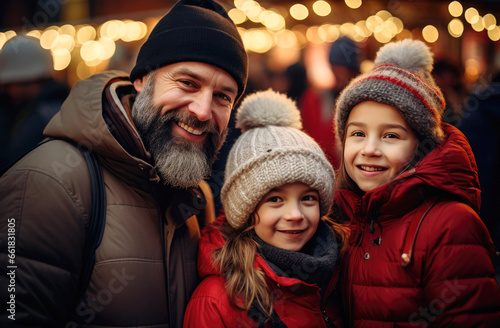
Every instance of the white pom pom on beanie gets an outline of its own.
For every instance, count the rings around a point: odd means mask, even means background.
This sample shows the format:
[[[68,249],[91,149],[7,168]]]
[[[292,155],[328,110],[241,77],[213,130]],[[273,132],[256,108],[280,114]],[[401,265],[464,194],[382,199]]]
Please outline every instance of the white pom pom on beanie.
[[[320,209],[321,215],[326,215],[330,209],[333,201],[333,187],[335,180],[333,169],[319,145],[308,135],[301,130],[302,125],[299,111],[294,101],[282,94],[269,90],[255,93],[246,97],[238,110],[236,118],[237,122],[236,126],[242,130],[242,134],[233,145],[227,158],[224,183],[221,192],[221,200],[228,223],[234,228],[238,228],[244,225],[264,195],[274,188],[291,183],[301,182],[318,191],[320,199]]]
[[[355,78],[342,92],[337,101],[335,122],[337,139],[340,143],[344,140],[345,128],[350,112],[354,106],[365,101],[373,101],[386,104],[395,107],[416,133],[420,141],[427,140],[437,145],[441,143],[443,136],[443,132],[441,128],[441,119],[445,106],[445,101],[442,93],[431,75],[433,64],[433,55],[428,46],[423,41],[406,39],[401,41],[386,44],[378,51],[373,69]]]

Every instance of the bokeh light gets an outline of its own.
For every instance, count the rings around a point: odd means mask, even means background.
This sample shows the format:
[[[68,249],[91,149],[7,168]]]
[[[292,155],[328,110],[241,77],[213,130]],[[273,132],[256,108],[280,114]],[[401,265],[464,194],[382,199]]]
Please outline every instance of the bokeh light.
[[[257,3],[246,11],[246,15],[252,22],[259,23],[260,21],[260,14],[264,11]]]
[[[295,53],[301,49],[306,50],[310,46],[324,47],[345,35],[360,43],[371,39],[380,43],[385,43],[406,38],[421,39],[431,44],[444,37],[444,42],[463,42],[455,39],[462,38],[466,34],[477,32],[487,36],[493,42],[500,41],[500,28],[495,12],[483,12],[471,6],[464,7],[464,1],[448,1],[444,8],[445,22],[426,26],[419,26],[418,21],[413,20],[411,31],[404,25],[402,12],[391,6],[375,6],[370,2],[364,3],[360,0],[329,1],[321,0],[277,4],[270,2],[247,0],[234,0],[234,8],[226,8],[230,17],[235,23],[244,41],[247,52],[265,53],[269,52],[269,61],[278,54]],[[161,17],[144,17],[140,20],[124,19],[110,19],[100,22],[98,16],[90,22],[79,25],[65,24],[36,28],[22,32],[39,39],[42,47],[50,50],[54,59],[54,68],[59,71],[69,69],[65,76],[73,79],[87,77],[106,68],[108,62],[116,66],[118,56],[126,56],[132,58],[140,43],[154,27]],[[474,64],[468,64],[468,75],[471,81],[483,72],[484,68]],[[0,32],[0,50],[6,41],[17,34],[15,30]],[[128,54],[116,54],[117,46]],[[369,56],[374,49],[369,42],[368,50]],[[485,65],[483,58],[480,65]],[[354,10],[363,7],[362,10]]]
[[[80,27],[77,31],[76,38],[77,42],[82,45],[87,42],[95,39],[97,34],[95,28],[89,25],[85,25]]]
[[[288,49],[289,48],[293,48],[297,46],[297,38],[295,33],[289,30],[281,30],[275,34],[275,42],[277,46]]]
[[[465,76],[466,80],[472,83],[476,81],[477,81],[478,78],[481,72],[480,71],[480,64],[476,59],[470,58],[466,60],[465,65]]]
[[[115,43],[112,39],[108,38],[100,38],[98,41],[102,48],[99,48],[101,52],[97,54],[97,58],[101,60],[105,60],[111,58],[115,52],[116,51],[116,47]]]
[[[58,29],[59,33],[59,34],[63,35],[65,34],[70,36],[73,37],[76,35],[76,31],[75,27],[69,24],[65,24]]]
[[[448,31],[449,33],[452,37],[457,38],[461,37],[464,31],[464,26],[461,20],[457,18],[454,19],[449,22],[448,27]]]
[[[331,13],[331,7],[329,3],[325,1],[321,0],[314,2],[312,9],[313,7],[313,10],[316,14],[317,15],[322,17],[327,16]]]
[[[449,13],[454,17],[458,17],[462,15],[463,11],[463,7],[461,3],[457,1],[452,1],[448,6]]]
[[[352,9],[356,9],[362,6],[362,1],[360,0],[345,0],[345,2],[348,7]]]
[[[0,51],[7,40],[7,38],[5,34],[5,33],[0,32]]]
[[[301,4],[294,4],[290,9],[290,15],[296,20],[303,20],[307,18],[309,14],[308,8]]]
[[[228,13],[229,17],[233,20],[236,25],[238,25],[244,23],[247,19],[247,17],[245,13],[241,10],[237,8],[232,8]]]
[[[268,51],[273,47],[274,43],[274,39],[269,33],[266,29],[250,29],[245,32],[242,36],[243,41],[246,48],[254,52],[259,53],[264,53]]]
[[[376,29],[384,23],[383,19],[378,16],[374,15],[371,16],[366,19],[366,26],[369,31],[373,33],[374,31],[375,33]]]
[[[280,15],[274,12],[268,15],[267,15],[265,19],[264,24],[268,29],[275,31],[277,31],[284,28],[285,26],[285,22],[284,18]]]
[[[495,16],[490,13],[488,14],[487,14],[482,18],[483,20],[483,24],[485,29],[489,30],[495,28],[497,21],[495,17]]]
[[[71,61],[71,53],[67,49],[61,48],[57,48],[53,50],[52,49],[53,62],[53,66],[56,71],[60,71],[63,70],[68,67]]]
[[[99,31],[99,35],[104,38],[109,38],[115,41],[119,40],[120,38],[126,34],[126,27],[124,22],[117,20],[112,20],[105,22],[101,27]]]
[[[42,34],[42,32],[38,30],[32,30],[25,34],[28,36],[34,37],[38,39],[40,39]],[[1,49],[1,45],[0,47]]]
[[[500,28],[499,26],[495,26],[493,29],[489,29],[487,33],[488,33],[488,37],[491,38],[489,39],[495,42],[500,40]]]
[[[373,67],[374,66],[374,62],[369,60],[363,60],[360,64],[360,72],[363,73],[370,71]]]
[[[57,42],[59,35],[57,31],[53,29],[46,29],[41,35],[40,39],[40,43],[43,48],[48,50],[52,49]]]
[[[470,7],[465,12],[465,17],[467,22],[472,24],[473,22],[473,20],[478,19],[479,14],[476,8]]]
[[[386,10],[382,10],[378,12],[377,11],[376,16],[380,17],[383,21],[385,21],[392,17],[392,14]]]
[[[439,37],[439,33],[437,29],[437,28],[432,25],[428,25],[422,29],[422,36],[426,42],[427,41],[429,43],[433,43],[437,41]]]
[[[83,44],[80,50],[80,54],[83,60],[87,62],[93,62],[97,60],[100,56],[104,56],[104,48],[101,43],[97,41],[91,40],[92,41],[88,41]]]
[[[404,28],[404,24],[400,18],[396,17],[391,17],[387,20],[393,23],[396,27],[396,33],[400,33],[402,32]]]
[[[474,16],[472,19],[471,26],[476,32],[480,32],[484,30],[485,29],[484,20],[479,16]]]

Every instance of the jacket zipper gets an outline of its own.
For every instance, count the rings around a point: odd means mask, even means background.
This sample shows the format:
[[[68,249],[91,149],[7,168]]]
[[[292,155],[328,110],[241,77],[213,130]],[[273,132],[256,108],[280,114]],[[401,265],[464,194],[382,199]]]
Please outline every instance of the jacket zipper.
[[[348,312],[347,310],[348,318],[348,323],[349,327],[353,327],[353,315],[351,294],[352,284],[352,278],[354,263],[353,265],[354,260],[353,255],[355,251],[359,249],[363,239],[364,231],[366,228],[365,224],[361,230],[361,224],[358,224],[358,235],[356,236],[356,240],[354,244],[350,249],[347,255],[347,262],[345,266],[346,274],[344,275],[347,280],[346,282],[347,288],[347,295],[343,295],[343,299],[347,299]]]
[[[326,297],[322,300],[320,295],[318,295],[319,299],[319,302],[320,310],[322,314],[324,321],[327,327],[336,328],[336,327],[333,322],[328,316],[324,305],[324,301],[326,302]],[[332,296],[333,294],[333,289],[332,292],[328,294],[328,296]],[[325,292],[325,297],[327,295]]]
[[[347,288],[343,290],[345,290],[347,295],[344,295],[343,299],[347,300],[346,304],[348,307],[347,311],[348,317],[348,322],[350,327],[351,327],[352,317],[351,294],[351,287],[352,289],[351,283],[352,279],[350,275],[351,275],[352,269],[352,255],[354,252],[354,248],[359,246],[355,245],[349,250],[349,252],[347,255],[346,272],[345,277],[347,281],[346,282]]]
[[[173,328],[173,321],[172,312],[170,304],[171,304],[170,300],[169,279],[168,263],[167,262],[168,258],[167,257],[167,239],[166,232],[168,235],[168,231],[165,231],[168,223],[166,217],[162,215],[162,208],[160,205],[158,197],[155,192],[154,197],[155,203],[158,213],[160,233],[160,238],[162,253],[162,258],[164,275],[165,283],[165,297],[167,309],[169,326]]]
[[[322,310],[322,312],[323,318],[327,326],[327,327],[336,328],[336,326],[332,321],[327,315],[325,310]]]
[[[319,296],[320,308],[324,320],[327,327],[337,328],[336,327],[334,323],[328,316],[325,309],[327,298],[333,296],[335,292],[335,288],[338,282],[338,281],[340,274],[340,269],[335,272],[333,277],[330,281],[325,292],[323,300],[321,300],[321,296]]]
[[[173,326],[172,315],[172,310],[170,304],[171,304],[170,300],[169,279],[169,273],[167,259],[168,261],[167,253],[166,255],[167,249],[167,237],[165,234],[165,228],[163,225],[162,230],[163,231],[162,236],[162,252],[163,262],[164,272],[165,282],[166,302],[169,318],[168,318],[170,326]],[[168,234],[168,230],[166,233]],[[163,220],[162,223],[163,224]]]

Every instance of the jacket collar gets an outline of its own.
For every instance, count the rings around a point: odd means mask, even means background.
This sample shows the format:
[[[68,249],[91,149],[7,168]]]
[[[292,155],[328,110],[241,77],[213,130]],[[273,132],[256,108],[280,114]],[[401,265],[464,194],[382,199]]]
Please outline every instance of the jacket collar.
[[[77,82],[73,87],[68,97],[59,111],[48,124],[44,131],[45,136],[71,140],[76,143],[87,147],[99,155],[101,162],[108,170],[131,186],[145,190],[151,188],[150,181],[159,181],[158,175],[149,161],[148,154],[144,147],[137,131],[130,118],[130,99],[121,92],[125,89],[132,90],[132,85],[128,80],[128,76],[122,72],[112,71],[95,75],[85,80]],[[115,135],[123,136],[128,135],[130,139],[137,140],[134,147],[130,148],[128,143],[124,147]],[[114,108],[113,115],[108,115],[106,120],[103,108]],[[131,148],[136,150],[130,153]],[[114,120],[109,120],[110,116]]]

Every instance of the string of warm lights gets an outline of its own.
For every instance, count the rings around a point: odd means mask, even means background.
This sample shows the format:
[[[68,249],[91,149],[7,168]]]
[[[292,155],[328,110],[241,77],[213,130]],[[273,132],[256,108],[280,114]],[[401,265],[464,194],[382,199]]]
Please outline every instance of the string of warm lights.
[[[309,26],[304,36],[303,30],[287,29],[285,25],[285,16],[275,9],[265,9],[257,1],[247,0],[234,0],[235,8],[228,11],[231,17],[238,25],[249,21],[262,24],[263,28],[241,29],[242,35],[249,34],[244,40],[248,50],[263,53],[269,51],[273,46],[290,47],[302,47],[308,42],[317,43],[332,42],[338,38],[340,34],[347,35],[356,41],[362,42],[373,36],[379,43],[386,43],[396,38],[400,39],[411,37],[413,32],[404,28],[403,21],[386,10],[382,10],[377,13],[357,22],[346,22],[342,24],[325,24],[318,26]],[[462,15],[475,31],[480,32],[486,29],[490,39],[495,42],[500,40],[500,28],[494,15],[489,13],[481,17],[477,9],[471,7],[464,11],[462,4],[458,1],[454,1],[449,4],[448,9],[452,19],[448,25],[448,31],[451,37],[457,38],[461,37],[465,29],[464,24],[460,18]],[[310,9],[303,4],[299,3],[291,5],[287,13],[296,22],[302,21],[312,15],[316,15],[320,17],[327,17],[332,11],[332,7],[327,1],[319,0],[314,2]],[[439,29],[431,24],[421,28],[421,36],[427,43],[435,43],[439,37]],[[345,4],[352,9],[356,9],[362,6],[362,0],[345,0]]]
[[[394,39],[401,39],[411,37],[416,33],[405,28],[403,21],[386,10],[381,10],[363,20],[338,24],[327,24],[308,26],[301,24],[304,20],[315,15],[319,17],[326,17],[332,13],[332,7],[329,2],[321,0],[311,3],[309,7],[301,3],[292,4],[288,9],[264,8],[255,0],[234,0],[234,8],[229,10],[229,14],[238,27],[247,50],[258,53],[265,53],[276,47],[287,49],[301,49],[309,43],[323,44],[333,42],[341,35],[346,35],[359,42],[365,41],[371,37],[381,43],[387,43]],[[120,41],[126,42],[139,41],[146,37],[154,25],[158,18],[148,20],[149,25],[144,21],[122,20],[113,19],[100,24],[93,24],[53,26],[31,30],[27,34],[38,38],[43,48],[50,50],[54,59],[54,69],[59,71],[67,68],[73,62],[76,67],[76,74],[79,79],[85,78],[105,67],[107,62],[116,53],[116,43]],[[481,16],[478,10],[472,7],[465,9],[459,1],[452,1],[448,6],[450,20],[447,26],[449,35],[454,38],[461,38],[468,23],[474,31],[480,32],[486,30],[491,41],[495,42],[500,40],[500,28],[494,15],[490,13]],[[439,40],[439,29],[432,25],[427,25],[418,30],[424,40],[430,44]],[[5,32],[0,32],[0,50],[4,43],[17,34],[13,29]],[[345,0],[345,6],[354,10],[363,6],[362,0]],[[253,22],[261,26],[248,29],[241,26],[248,22]]]
[[[39,39],[42,47],[50,51],[53,57],[54,69],[58,71],[66,69],[72,61],[77,61],[76,72],[79,79],[85,78],[91,75],[97,71],[99,66],[104,66],[115,53],[116,49],[116,42],[120,41],[127,42],[138,41],[144,38],[148,32],[148,27],[144,22],[128,20],[110,20],[96,27],[90,24],[86,24],[74,26],[69,24],[61,26],[51,26],[41,30],[32,30],[25,34]],[[16,35],[16,32],[11,30],[0,34],[0,49],[6,41]]]

